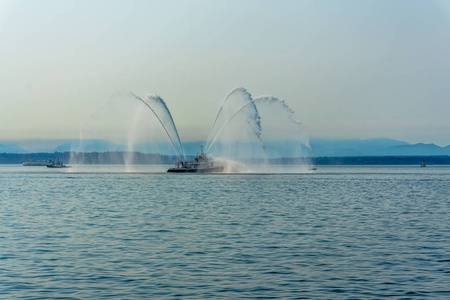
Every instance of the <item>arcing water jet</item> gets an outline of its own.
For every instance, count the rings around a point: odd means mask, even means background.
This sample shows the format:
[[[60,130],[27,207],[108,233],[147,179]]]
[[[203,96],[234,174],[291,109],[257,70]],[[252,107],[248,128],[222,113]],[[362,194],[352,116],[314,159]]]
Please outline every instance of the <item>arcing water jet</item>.
[[[248,112],[247,113],[246,123],[250,126],[253,133],[258,140],[264,152],[264,144],[261,138],[261,123],[259,113],[251,96],[245,88],[240,87],[233,90],[227,95],[219,109],[207,139],[206,146],[206,154],[211,148],[222,132],[233,119],[244,111]],[[224,118],[224,123],[213,136],[218,119],[220,118]],[[212,139],[210,144],[210,139]]]
[[[204,153],[208,153],[209,149],[213,146],[216,140],[229,123],[231,121],[239,114],[243,112],[244,109],[252,104],[254,104],[253,102],[250,102],[246,103],[237,110],[223,125],[218,132],[215,137],[212,141],[209,146]],[[256,127],[254,127],[254,131],[255,135],[260,143],[263,150],[264,150],[264,143],[261,138],[261,127],[259,119],[259,114],[254,114],[258,112],[256,111],[258,110],[250,110],[253,114],[250,114],[249,120],[257,120],[255,123]]]
[[[170,112],[162,98],[157,95],[147,95],[148,102],[131,92],[130,91],[130,95],[144,104],[152,111],[164,129],[169,138],[174,149],[180,161],[181,159],[180,151],[183,156],[184,161],[186,159],[185,155],[179,135],[172,117]],[[172,135],[174,135],[178,142],[179,150],[175,145]],[[169,132],[171,130],[172,136]]]

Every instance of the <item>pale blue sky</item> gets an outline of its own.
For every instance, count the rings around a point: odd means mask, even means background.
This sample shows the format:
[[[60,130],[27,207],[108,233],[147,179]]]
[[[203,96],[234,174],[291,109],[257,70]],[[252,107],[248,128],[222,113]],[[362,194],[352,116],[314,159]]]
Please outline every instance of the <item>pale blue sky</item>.
[[[0,140],[41,139],[63,139],[78,138],[80,130],[95,111],[117,91],[129,90],[143,96],[147,93],[157,93],[164,99],[171,110],[182,140],[205,139],[220,104],[229,91],[243,85],[253,96],[272,95],[285,100],[304,123],[311,137],[353,138],[390,137],[413,143],[422,142],[444,145],[450,144],[450,34],[450,1],[172,1],[0,1],[0,105]],[[101,129],[97,130],[98,138],[109,138],[127,115],[107,114],[101,117],[104,122]]]

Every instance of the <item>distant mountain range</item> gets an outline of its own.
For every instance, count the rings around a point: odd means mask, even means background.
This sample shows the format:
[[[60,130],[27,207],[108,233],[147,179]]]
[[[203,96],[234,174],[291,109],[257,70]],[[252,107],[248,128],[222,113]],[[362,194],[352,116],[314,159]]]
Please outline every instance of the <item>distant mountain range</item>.
[[[301,145],[297,142],[292,141],[270,142],[266,143],[266,153],[270,158],[306,156],[311,157],[334,157],[357,156],[427,156],[450,155],[450,146],[442,147],[432,144],[412,144],[402,141],[384,138],[378,138],[374,139],[310,139],[309,148]],[[125,145],[120,145],[109,141],[101,140],[74,140],[72,141],[66,141],[54,148],[49,148],[38,152],[66,152],[70,151],[81,152],[98,152],[131,151],[146,153],[158,153],[164,155],[176,155],[170,143],[161,142],[137,144],[130,148]],[[212,150],[219,152],[225,149],[234,152],[234,157],[247,157],[251,156],[262,157],[262,152],[260,145],[256,143],[246,144],[242,143],[226,144],[217,143]],[[205,141],[195,141],[183,143],[185,154],[191,156],[199,153],[201,145],[205,145]],[[13,144],[0,144],[0,153],[28,153],[34,151],[28,151],[24,149],[26,144],[20,146]],[[54,145],[55,141],[49,141],[49,145]],[[238,151],[246,148],[247,151],[241,152]],[[46,149],[41,146],[40,149]]]
[[[0,153],[28,153],[28,151],[16,145],[10,144],[6,145],[0,144]]]
[[[328,157],[351,156],[409,156],[422,155],[426,156],[439,155],[450,155],[450,146],[440,147],[434,144],[426,144],[420,143],[414,144],[410,144],[406,142],[391,139],[381,138],[369,139],[364,140],[358,139],[333,140],[319,139],[311,139],[310,144],[311,152],[311,156],[316,157]]]

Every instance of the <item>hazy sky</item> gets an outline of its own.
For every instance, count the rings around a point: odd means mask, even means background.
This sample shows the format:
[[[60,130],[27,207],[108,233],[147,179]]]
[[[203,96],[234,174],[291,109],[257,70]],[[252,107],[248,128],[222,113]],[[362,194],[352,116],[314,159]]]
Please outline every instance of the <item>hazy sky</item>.
[[[118,91],[128,90],[142,96],[148,93],[157,93],[165,100],[172,113],[182,139],[205,139],[223,98],[235,87],[244,86],[253,96],[272,95],[285,100],[295,110],[311,137],[354,138],[388,137],[412,142],[432,142],[442,146],[450,143],[450,1],[335,1],[123,1],[0,1],[0,140],[78,138],[80,130],[98,107]],[[120,124],[116,113],[105,124]]]

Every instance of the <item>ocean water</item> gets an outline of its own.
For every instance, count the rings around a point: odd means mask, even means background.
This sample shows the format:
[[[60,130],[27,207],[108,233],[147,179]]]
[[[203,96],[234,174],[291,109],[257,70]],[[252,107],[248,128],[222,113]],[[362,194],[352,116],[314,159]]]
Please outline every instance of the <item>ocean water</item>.
[[[61,170],[0,164],[0,299],[243,299],[247,298],[314,299],[370,299],[387,297],[402,299],[450,299],[450,167],[436,166],[421,168],[417,166],[339,167],[319,166],[317,171],[296,174],[296,167],[273,167],[279,173],[249,174],[166,174],[164,166],[135,166],[130,173],[122,166],[86,166]]]

